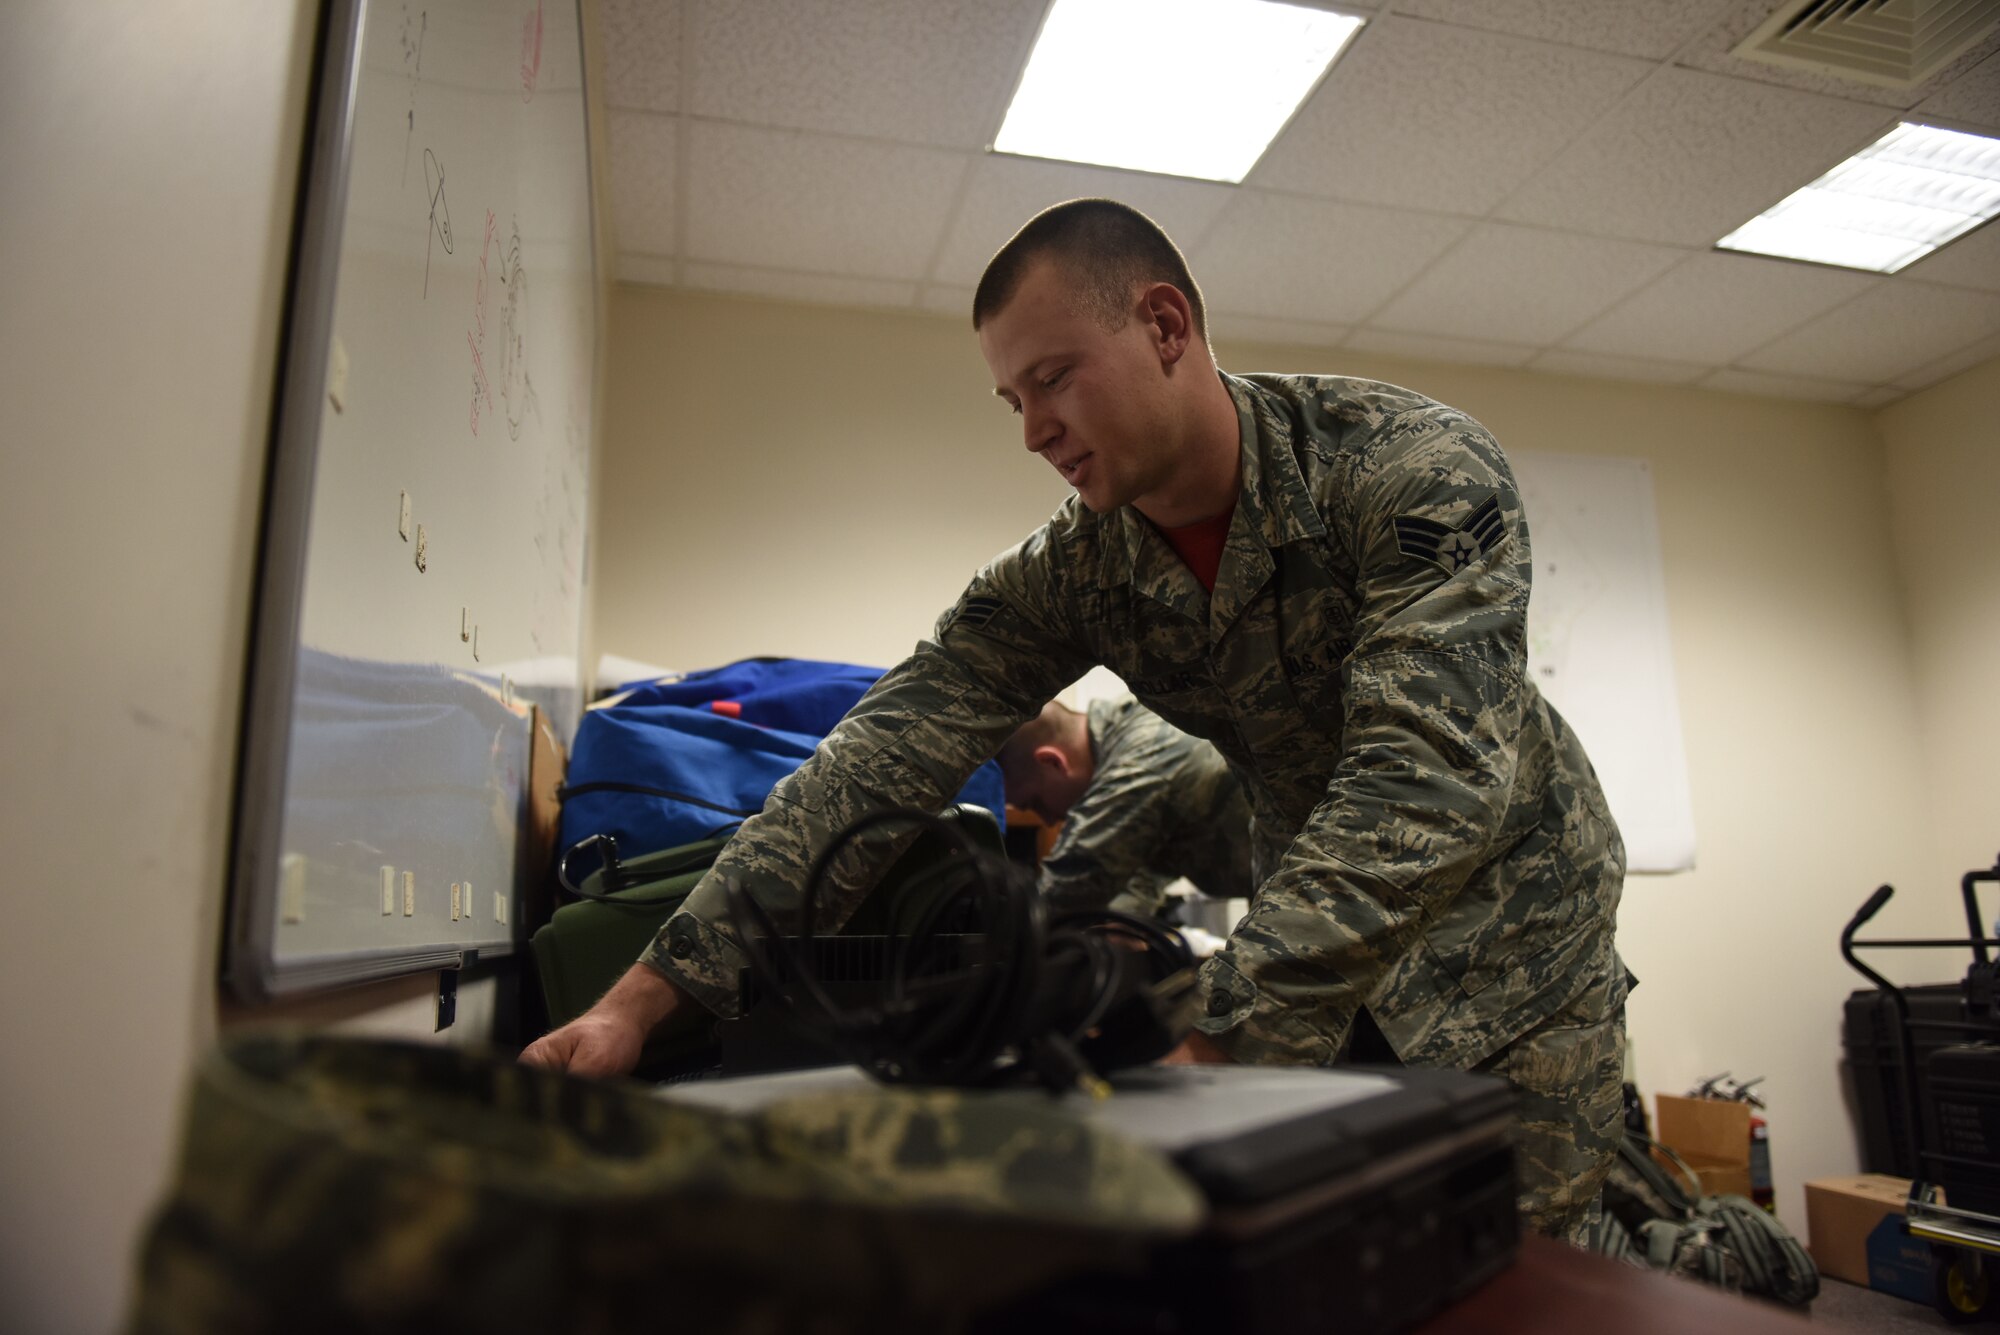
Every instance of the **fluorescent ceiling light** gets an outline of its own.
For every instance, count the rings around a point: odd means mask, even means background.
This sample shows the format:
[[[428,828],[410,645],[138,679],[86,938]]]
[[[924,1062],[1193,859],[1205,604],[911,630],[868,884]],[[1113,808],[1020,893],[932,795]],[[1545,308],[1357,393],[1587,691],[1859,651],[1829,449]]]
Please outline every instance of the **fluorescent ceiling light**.
[[[995,151],[1235,183],[1240,182],[1365,20],[1349,15],[1262,0],[1055,0],[994,145]]]
[[[2000,213],[2000,139],[1903,122],[1881,139],[1717,242],[1717,247],[1888,273],[1893,273]]]

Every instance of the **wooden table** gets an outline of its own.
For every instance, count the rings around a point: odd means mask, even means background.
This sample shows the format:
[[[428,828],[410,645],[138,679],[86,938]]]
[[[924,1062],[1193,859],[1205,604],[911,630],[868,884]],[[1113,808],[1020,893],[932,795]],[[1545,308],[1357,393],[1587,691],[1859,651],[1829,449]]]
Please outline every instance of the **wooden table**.
[[[1616,1332],[1620,1335],[1790,1335],[1816,1329],[1808,1319],[1776,1305],[1732,1295],[1697,1282],[1632,1267],[1535,1235],[1524,1237],[1517,1262],[1495,1279],[1417,1328],[1417,1335],[1591,1335],[1595,1332]]]

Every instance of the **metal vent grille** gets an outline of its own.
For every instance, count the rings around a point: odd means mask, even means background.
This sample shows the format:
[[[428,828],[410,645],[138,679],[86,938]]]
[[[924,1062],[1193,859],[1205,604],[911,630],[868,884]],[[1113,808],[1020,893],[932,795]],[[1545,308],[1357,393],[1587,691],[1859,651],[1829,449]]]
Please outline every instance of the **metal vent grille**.
[[[1923,81],[1986,36],[2000,21],[2000,0],[1794,0],[1780,5],[1770,18],[1733,51],[1735,56],[1791,69],[1801,69],[1893,88],[1909,88]]]

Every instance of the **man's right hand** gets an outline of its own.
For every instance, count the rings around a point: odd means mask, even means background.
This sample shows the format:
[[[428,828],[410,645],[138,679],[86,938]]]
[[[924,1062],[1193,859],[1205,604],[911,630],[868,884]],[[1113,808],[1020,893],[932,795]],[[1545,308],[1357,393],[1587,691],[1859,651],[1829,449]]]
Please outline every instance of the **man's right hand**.
[[[637,1065],[647,1036],[683,1006],[700,1004],[678,986],[644,964],[635,964],[590,1010],[526,1047],[519,1057],[523,1063],[584,1077],[611,1077],[628,1075]]]

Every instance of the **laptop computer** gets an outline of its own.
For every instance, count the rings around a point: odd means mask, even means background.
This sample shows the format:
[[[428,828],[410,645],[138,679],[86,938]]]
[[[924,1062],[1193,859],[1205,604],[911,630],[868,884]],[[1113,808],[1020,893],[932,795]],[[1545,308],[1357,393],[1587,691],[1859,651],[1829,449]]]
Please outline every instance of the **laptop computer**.
[[[1519,1239],[1513,1154],[1515,1097],[1502,1081],[1460,1072],[1407,1068],[1302,1068],[1220,1065],[1140,1067],[1116,1073],[1108,1100],[1064,1094],[1058,1105],[1165,1154],[1199,1187],[1209,1203],[1208,1217],[1194,1237],[1159,1247],[1147,1278],[1081,1276],[985,1318],[979,1331],[1089,1329],[1094,1332],[1340,1332],[1350,1335],[1405,1329],[1499,1273],[1514,1259]],[[744,1113],[774,1101],[867,1087],[870,1078],[848,1066],[687,1082],[660,1088],[662,1098]],[[988,1091],[982,1097],[1048,1101],[1046,1092],[1025,1088]]]

